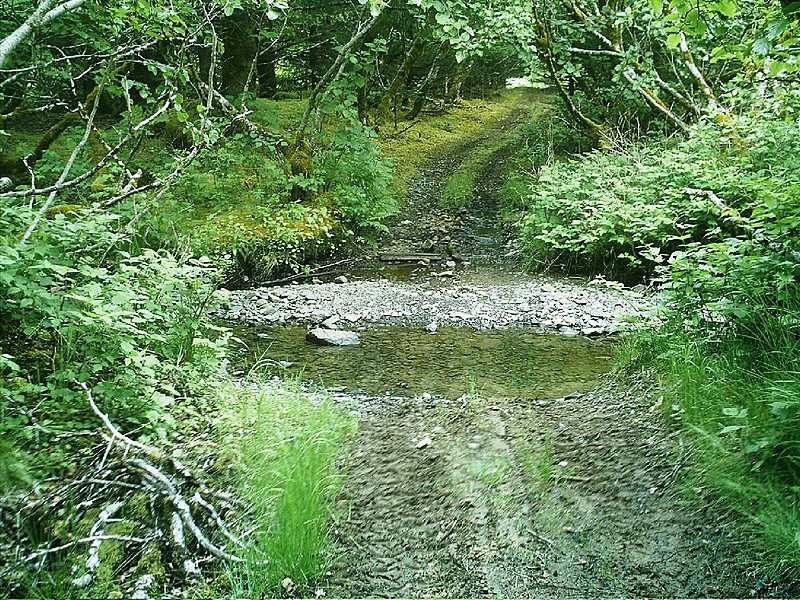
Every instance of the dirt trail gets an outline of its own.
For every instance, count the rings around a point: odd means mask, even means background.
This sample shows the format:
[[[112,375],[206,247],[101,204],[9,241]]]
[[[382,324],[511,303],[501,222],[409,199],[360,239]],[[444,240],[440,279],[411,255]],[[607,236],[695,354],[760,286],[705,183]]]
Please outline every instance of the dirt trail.
[[[360,429],[349,464],[336,532],[338,556],[326,594],[337,597],[721,597],[765,595],[735,563],[737,556],[720,520],[706,507],[690,504],[673,490],[683,459],[648,391],[610,377],[592,393],[558,398],[488,398],[472,395],[456,399],[434,397],[350,399],[360,416]],[[523,277],[502,252],[506,234],[496,222],[488,222],[496,209],[494,196],[504,176],[511,146],[502,146],[482,170],[472,209],[453,212],[438,207],[436,199],[446,180],[484,137],[479,137],[438,157],[412,187],[408,204],[383,246],[394,251],[455,251],[474,264],[479,277],[499,269],[514,277]],[[505,135],[524,115],[519,109],[484,131],[484,136]]]
[[[464,397],[457,400],[413,398],[386,406],[374,400],[362,409],[360,431],[340,507],[343,517],[337,528],[339,559],[328,595],[342,597],[742,597],[759,592],[735,569],[733,548],[719,523],[700,507],[687,505],[671,489],[681,461],[673,442],[642,402],[647,396],[609,381],[590,394],[547,400]]]
[[[484,270],[491,266],[493,270],[507,267],[514,262],[506,260],[505,244],[510,235],[499,221],[496,194],[503,183],[508,165],[507,160],[513,152],[517,126],[529,120],[533,114],[544,112],[543,104],[548,102],[548,96],[531,94],[517,96],[505,115],[483,129],[470,139],[446,150],[433,158],[421,175],[410,184],[407,198],[401,212],[382,241],[381,252],[436,252],[458,256]],[[478,148],[490,145],[496,148],[484,165],[480,166],[472,201],[468,207],[457,209],[439,207],[439,198],[448,180],[456,171]]]
[[[675,484],[685,457],[660,408],[657,390],[643,388],[644,376],[627,381],[619,374],[607,376],[592,392],[556,397],[568,391],[531,391],[514,398],[468,395],[453,399],[416,392],[414,396],[337,394],[338,398],[359,415],[360,428],[350,456],[336,524],[336,562],[324,587],[327,597],[732,597],[781,595],[765,586],[742,562],[723,521],[703,500],[689,501]],[[496,220],[496,193],[505,177],[515,138],[512,130],[526,115],[518,106],[471,141],[443,152],[410,188],[409,199],[384,243],[382,251],[449,253],[448,276],[436,272],[442,265],[416,265],[401,274],[369,259],[343,282],[315,283],[233,293],[225,316],[248,323],[300,323],[314,327],[334,316],[348,329],[375,329],[391,323],[436,332],[436,325],[535,328],[575,335],[608,330],[617,309],[629,315],[631,302],[645,304],[639,293],[615,290],[619,298],[580,282],[525,275],[507,250],[507,231]],[[438,207],[438,196],[447,179],[480,143],[494,136],[504,139],[480,171],[471,208],[453,211]],[[400,376],[390,371],[385,384],[389,390]],[[343,353],[342,370],[357,355]],[[370,359],[359,353],[359,369]],[[561,361],[579,360],[569,354]],[[568,371],[557,365],[552,373]]]

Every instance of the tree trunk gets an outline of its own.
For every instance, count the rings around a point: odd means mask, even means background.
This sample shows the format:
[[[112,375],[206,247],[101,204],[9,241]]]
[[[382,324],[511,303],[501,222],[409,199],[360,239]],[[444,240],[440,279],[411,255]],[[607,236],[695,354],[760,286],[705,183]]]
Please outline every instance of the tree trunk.
[[[385,122],[390,116],[395,100],[399,94],[404,84],[407,80],[415,63],[421,58],[424,53],[427,42],[419,33],[415,38],[404,60],[382,98],[376,111],[376,122],[379,123]]]
[[[466,60],[461,63],[459,63],[455,72],[451,78],[448,85],[448,92],[445,99],[450,102],[456,102],[460,100],[463,86],[469,75],[473,65],[470,60]]]
[[[441,43],[428,72],[427,76],[421,83],[417,89],[412,109],[407,116],[407,120],[413,120],[418,116],[424,107],[427,93],[432,83],[436,80],[441,66],[441,62],[446,55],[450,48],[450,43],[446,41]]]
[[[256,58],[258,47],[256,36],[256,23],[248,11],[237,10],[231,16],[224,19],[220,26],[220,35],[224,48],[224,54],[222,58],[222,81],[221,88],[223,93],[229,96],[238,97],[247,89],[253,63]]]
[[[276,57],[270,51],[261,55],[258,59],[258,84],[259,96],[269,98],[273,97],[277,90]]]

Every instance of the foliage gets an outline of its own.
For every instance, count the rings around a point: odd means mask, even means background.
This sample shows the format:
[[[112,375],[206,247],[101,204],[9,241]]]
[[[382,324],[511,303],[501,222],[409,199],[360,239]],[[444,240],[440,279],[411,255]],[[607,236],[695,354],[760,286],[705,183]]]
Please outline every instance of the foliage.
[[[516,220],[526,207],[526,199],[529,195],[531,182],[543,167],[550,167],[557,161],[585,152],[593,148],[592,141],[566,125],[566,120],[559,114],[555,99],[548,96],[542,96],[541,115],[536,115],[536,119],[520,126],[520,139],[517,149],[512,156],[507,179],[499,194],[501,208],[507,220],[511,221]]]
[[[800,462],[800,442],[797,435],[800,410],[799,347],[796,327],[786,325],[799,317],[797,298],[791,302],[750,316],[749,325],[753,330],[747,336],[703,336],[671,316],[658,331],[640,333],[636,340],[635,361],[657,370],[662,380],[663,409],[684,432],[683,438],[692,456],[686,482],[695,492],[719,503],[720,509],[737,513],[741,526],[737,534],[752,550],[753,561],[767,575],[795,582],[800,571],[800,547],[796,534],[800,526],[797,490]],[[765,299],[753,298],[754,305]]]
[[[720,126],[711,123],[698,126],[690,139],[653,143],[620,151],[606,150],[593,152],[577,160],[556,162],[540,170],[527,195],[528,214],[522,220],[522,231],[530,261],[544,266],[552,262],[586,273],[595,272],[632,279],[650,274],[670,256],[673,277],[677,277],[682,265],[688,265],[688,277],[703,278],[683,285],[679,293],[688,313],[697,313],[692,298],[714,294],[723,298],[725,282],[754,275],[753,264],[745,262],[724,278],[726,259],[735,262],[737,255],[765,254],[764,260],[772,263],[773,279],[763,284],[783,286],[777,267],[792,272],[791,246],[797,223],[794,201],[800,164],[794,157],[797,143],[793,127],[781,121],[758,124],[749,117],[740,117]],[[714,253],[720,263],[699,273],[692,266]],[[769,250],[770,242],[782,246],[778,251]],[[746,233],[751,239],[732,237]]]
[[[242,391],[234,405],[228,407],[228,427],[231,432],[226,443],[242,455],[243,467],[239,484],[252,509],[253,523],[259,527],[253,537],[249,561],[241,568],[229,567],[229,577],[235,597],[274,597],[286,594],[309,596],[322,581],[330,558],[329,519],[342,477],[337,464],[343,453],[343,446],[355,432],[355,421],[327,400],[311,397],[290,384],[286,389]],[[252,424],[245,429],[240,428],[242,423]]]
[[[199,372],[214,372],[222,367],[222,347],[209,336],[217,336],[203,314],[203,308],[213,287],[210,265],[205,261],[131,247],[119,230],[119,217],[101,212],[57,213],[45,222],[36,235],[23,245],[17,242],[19,233],[33,217],[33,211],[23,206],[6,204],[0,211],[0,294],[5,300],[0,310],[4,349],[2,365],[3,432],[19,437],[21,447],[31,450],[59,432],[83,428],[92,419],[83,394],[74,382],[88,382],[102,406],[129,430],[140,430],[144,438],[164,436],[172,423],[174,403]],[[66,444],[46,456],[49,465],[57,465],[71,449]],[[43,439],[40,430],[49,432]]]
[[[280,152],[281,139],[266,139],[251,132],[233,134],[200,156],[143,226],[154,228],[147,237],[163,240],[174,228],[189,237],[194,253],[211,257],[214,263],[224,267],[227,285],[247,285],[268,279],[285,270],[297,270],[309,262],[336,252],[343,253],[384,228],[383,220],[395,212],[395,200],[390,194],[391,167],[379,154],[372,132],[357,121],[344,121],[339,117],[331,117],[338,124],[327,129],[316,138],[313,159],[309,156],[306,172],[293,174],[289,163]],[[265,123],[278,119],[274,107],[280,108],[282,101],[253,114],[255,120]],[[304,190],[306,198],[296,200],[291,197],[296,189]]]
[[[722,73],[704,117],[686,130],[687,137],[665,137],[652,128],[633,140],[608,136],[604,147],[577,158],[555,158],[537,170],[536,162],[523,178],[521,232],[527,260],[538,267],[554,266],[584,273],[601,273],[630,281],[654,277],[661,287],[662,323],[657,329],[639,334],[637,363],[660,372],[664,386],[664,408],[682,429],[692,451],[691,488],[741,516],[741,537],[750,544],[763,572],[795,579],[800,571],[800,546],[795,535],[800,527],[797,499],[800,447],[797,434],[800,301],[798,296],[800,157],[797,127],[799,88],[789,75],[796,67],[796,23],[774,8],[760,9],[748,14],[729,3],[716,3],[696,22],[690,13],[703,7],[702,3],[653,3],[667,48],[684,51],[684,41],[712,57],[706,68]],[[758,40],[775,39],[773,46]]]

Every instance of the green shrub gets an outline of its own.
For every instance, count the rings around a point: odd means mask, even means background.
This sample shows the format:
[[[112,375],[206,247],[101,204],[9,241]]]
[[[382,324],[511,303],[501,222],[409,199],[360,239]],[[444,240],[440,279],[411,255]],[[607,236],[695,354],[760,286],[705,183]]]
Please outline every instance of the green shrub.
[[[25,206],[6,204],[0,207],[0,279],[0,322],[3,358],[0,367],[2,429],[32,442],[42,438],[34,433],[37,427],[61,432],[91,428],[96,421],[77,382],[88,382],[99,404],[124,430],[140,432],[144,437],[163,436],[172,424],[171,407],[201,372],[219,372],[223,363],[223,344],[210,340],[218,335],[203,314],[203,307],[214,287],[213,272],[207,259],[193,259],[147,249],[133,251],[115,214],[87,209],[80,214],[56,214],[43,222],[28,242],[20,245],[18,236],[32,220],[34,212]],[[55,466],[72,450],[67,443],[42,456]]]
[[[682,150],[690,166],[663,183],[666,195],[683,186],[705,190],[693,198],[709,205],[709,219],[686,221],[701,228],[692,236],[678,240],[680,244],[657,270],[663,286],[663,323],[657,331],[640,334],[640,358],[660,371],[665,387],[665,409],[678,420],[693,450],[692,485],[720,501],[723,508],[739,513],[743,526],[741,534],[755,550],[755,558],[767,573],[792,579],[800,576],[800,505],[797,494],[800,484],[800,263],[800,145],[796,125],[761,114],[758,118],[743,115],[716,125],[699,125],[694,138],[655,156],[661,169]],[[628,188],[648,178],[634,172],[619,184]]]
[[[791,127],[780,123],[760,128],[771,135],[761,140],[748,119],[740,118],[724,126],[707,123],[698,126],[690,139],[650,144],[625,150],[596,150],[580,159],[556,162],[543,168],[531,183],[525,199],[527,213],[521,222],[521,232],[526,256],[531,264],[540,268],[553,266],[583,273],[596,273],[632,280],[651,275],[673,252],[724,240],[741,233],[741,224],[735,216],[755,217],[764,223],[774,216],[788,234],[794,227],[772,209],[785,213],[791,204],[798,184],[782,179],[786,173],[796,172],[797,163],[791,150],[766,156],[769,146],[780,142],[784,148],[796,148],[797,142],[791,139]],[[727,208],[721,210],[713,200],[721,198]]]

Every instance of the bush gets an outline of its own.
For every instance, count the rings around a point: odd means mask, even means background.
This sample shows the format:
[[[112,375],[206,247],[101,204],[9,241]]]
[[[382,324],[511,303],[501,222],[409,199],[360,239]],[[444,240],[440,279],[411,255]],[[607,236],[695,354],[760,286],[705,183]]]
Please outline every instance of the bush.
[[[36,440],[47,443],[36,430],[71,431],[85,429],[96,421],[77,382],[89,383],[102,409],[128,431],[139,431],[145,439],[165,435],[172,422],[170,409],[201,372],[219,371],[223,363],[223,344],[211,340],[219,335],[203,315],[203,307],[214,287],[213,271],[207,259],[193,259],[147,249],[134,250],[120,231],[122,224],[117,216],[92,209],[81,209],[81,214],[56,214],[42,223],[31,239],[21,245],[17,237],[32,220],[35,212],[25,206],[6,204],[0,210],[0,294],[5,300],[0,307],[0,333],[3,341],[0,388],[2,403],[2,432],[15,435],[23,448],[34,449]],[[45,455],[50,465],[60,465],[72,449],[68,443]]]
[[[796,492],[800,483],[800,209],[800,139],[796,123],[750,103],[750,112],[695,124],[688,139],[661,139],[624,148],[596,150],[578,159],[550,161],[537,171],[531,169],[522,199],[527,212],[519,224],[526,257],[531,265],[624,279],[629,282],[655,277],[662,289],[663,321],[659,329],[639,333],[637,359],[662,375],[666,412],[677,420],[693,450],[692,488],[720,501],[722,507],[740,514],[742,538],[750,541],[763,568],[772,575],[800,576],[800,508]]]
[[[757,124],[744,117],[723,126],[707,123],[698,125],[689,140],[667,140],[621,151],[595,150],[581,159],[557,162],[543,168],[531,183],[525,199],[527,213],[520,223],[525,252],[530,264],[539,268],[554,267],[587,274],[599,273],[632,281],[649,276],[673,253],[720,242],[743,233],[740,217],[756,218],[762,224],[774,216],[786,232],[795,227],[783,218],[797,189],[782,179],[785,173],[796,172],[797,164],[791,151],[768,154],[769,145],[779,143],[785,148],[797,148],[790,127],[780,123],[764,125],[762,133],[770,133],[762,143],[753,128]],[[722,210],[715,202],[721,198],[725,206]],[[778,234],[775,228],[768,235]]]
[[[303,156],[301,165],[292,165],[281,153],[282,139],[265,139],[251,132],[234,134],[203,154],[192,164],[147,225],[153,229],[147,238],[151,245],[161,243],[175,231],[189,238],[195,254],[208,256],[225,270],[226,285],[236,287],[271,278],[283,271],[300,269],[309,262],[355,246],[384,228],[383,221],[397,209],[390,192],[391,166],[380,157],[372,131],[358,123],[342,121],[313,141],[313,151],[296,153]]]

